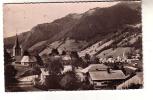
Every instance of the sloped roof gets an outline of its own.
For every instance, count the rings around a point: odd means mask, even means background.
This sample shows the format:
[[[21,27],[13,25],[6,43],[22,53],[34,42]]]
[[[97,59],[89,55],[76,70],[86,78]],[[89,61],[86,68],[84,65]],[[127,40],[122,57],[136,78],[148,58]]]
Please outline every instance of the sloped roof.
[[[123,68],[131,69],[129,70],[136,71],[137,69],[139,69],[131,66],[130,66],[126,66]]]
[[[86,73],[90,71],[96,71],[97,69],[100,70],[105,70],[109,67],[103,64],[90,64],[90,65],[82,70],[81,71],[81,72]]]
[[[14,59],[15,57],[15,62],[21,62],[22,56],[15,56]]]
[[[131,86],[132,82],[134,84],[143,84],[143,73],[138,73],[140,74],[137,74],[128,80],[121,84],[117,86],[117,89],[121,89],[128,88],[130,84]]]
[[[23,62],[36,62],[37,61],[35,57],[33,56],[23,56],[22,60],[20,61]]]
[[[89,74],[92,80],[98,81],[99,80],[116,80],[125,79],[126,77],[124,73],[120,70],[111,70],[111,73],[109,73],[106,71],[93,71],[89,72]]]

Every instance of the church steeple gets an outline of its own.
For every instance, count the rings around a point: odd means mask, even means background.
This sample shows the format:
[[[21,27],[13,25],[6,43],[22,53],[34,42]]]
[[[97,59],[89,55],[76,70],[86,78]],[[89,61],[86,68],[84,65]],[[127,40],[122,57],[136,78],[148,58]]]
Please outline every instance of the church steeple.
[[[22,48],[19,43],[19,40],[17,35],[16,33],[16,38],[15,43],[13,49],[13,56],[22,56]]]
[[[16,33],[16,38],[14,47],[16,48],[20,48],[19,42],[17,34]]]

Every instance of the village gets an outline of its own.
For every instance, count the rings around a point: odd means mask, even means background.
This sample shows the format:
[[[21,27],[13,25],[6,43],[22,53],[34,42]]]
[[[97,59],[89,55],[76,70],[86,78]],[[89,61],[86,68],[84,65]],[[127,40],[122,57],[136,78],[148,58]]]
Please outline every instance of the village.
[[[33,54],[31,53],[27,50],[23,50],[23,49],[19,42],[18,36],[16,34],[16,38],[12,54],[9,54],[7,50],[5,50],[5,81],[6,91],[47,91],[60,90],[58,91],[65,90],[88,90],[111,89],[138,89],[143,87],[143,79],[142,77],[143,73],[141,57],[139,54],[137,54],[129,59],[123,53],[123,56],[119,56],[115,58],[115,57],[111,56],[107,58],[99,58],[95,56],[92,56],[86,53],[84,56],[80,56],[77,51],[65,51],[59,52],[58,49],[54,48],[52,49],[50,54],[46,55],[40,56],[37,54]]]

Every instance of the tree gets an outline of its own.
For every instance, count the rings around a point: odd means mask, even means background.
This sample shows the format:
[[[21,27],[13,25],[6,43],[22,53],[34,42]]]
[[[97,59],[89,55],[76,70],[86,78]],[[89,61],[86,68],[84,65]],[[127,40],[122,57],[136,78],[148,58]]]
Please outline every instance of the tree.
[[[58,55],[59,53],[57,49],[52,49],[51,54],[54,55]]]
[[[75,90],[79,88],[81,83],[79,82],[74,72],[69,72],[67,73],[63,76],[63,77],[60,82],[60,87],[61,85],[62,89],[67,90]]]
[[[79,59],[79,55],[78,55],[77,51],[72,51],[70,55],[71,57],[72,58]]]
[[[74,68],[77,67],[84,67],[85,65],[85,64],[82,59],[82,57],[81,59],[76,51],[72,51],[70,55],[71,57],[71,63]]]
[[[60,60],[61,59],[52,58],[48,63],[47,61],[47,66],[46,66],[50,74],[52,74],[57,75],[61,73],[61,70],[63,70],[63,66]]]
[[[131,48],[129,52],[126,53],[126,55],[128,59],[132,59],[132,56],[135,55],[136,52],[135,52],[134,48]]]
[[[60,88],[59,82],[61,77],[61,70],[63,70],[63,67],[61,62],[60,59],[56,59],[54,56],[51,60],[46,63],[47,71],[48,69],[49,75],[46,77],[45,82],[45,86],[49,89],[51,89]]]
[[[11,88],[9,88],[9,85],[13,83],[16,83],[17,81],[15,77],[17,73],[17,71],[14,67],[14,66],[10,64],[14,61],[13,60],[11,56],[7,51],[8,50],[4,49],[4,67],[5,81],[5,88],[7,91],[11,91]]]
[[[92,64],[96,64],[100,63],[99,60],[99,58],[95,56],[94,56],[91,58],[91,62]]]
[[[63,50],[62,53],[62,55],[66,55],[66,51]]]
[[[142,37],[138,37],[136,42],[133,44],[135,49],[142,49]]]
[[[90,61],[91,56],[90,55],[86,53],[85,55],[85,59],[88,61]]]
[[[38,54],[35,56],[37,60],[37,64],[41,66],[45,65],[43,63],[43,61],[39,55]]]
[[[11,85],[18,82],[15,77],[17,73],[17,70],[13,67],[15,66],[9,65],[5,65],[5,69],[4,67],[5,73],[5,90],[8,91],[14,91],[12,90],[13,88],[9,86]]]
[[[10,64],[13,60],[11,56],[4,47],[4,63],[5,65]]]
[[[112,48],[114,51],[117,47],[117,44],[112,44]]]
[[[23,54],[25,56],[29,56],[30,55],[28,51],[29,50],[25,50]]]

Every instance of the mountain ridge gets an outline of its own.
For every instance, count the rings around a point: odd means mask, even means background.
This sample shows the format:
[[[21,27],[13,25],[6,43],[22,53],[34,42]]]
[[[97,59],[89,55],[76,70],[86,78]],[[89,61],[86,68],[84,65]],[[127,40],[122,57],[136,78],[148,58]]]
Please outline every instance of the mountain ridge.
[[[46,41],[46,45],[42,44],[42,45],[33,49],[34,50],[38,50],[36,51],[40,52],[48,45],[54,42],[55,41],[65,41],[67,38],[76,40],[76,42],[79,41],[85,41],[89,43],[91,45],[97,41],[102,40],[100,39],[108,38],[109,35],[112,35],[117,31],[121,29],[126,25],[131,25],[139,23],[141,23],[141,14],[139,9],[141,8],[140,3],[137,3],[131,4],[120,3],[113,6],[105,8],[94,8],[81,14],[69,14],[64,17],[57,19],[50,23],[44,23],[37,25],[27,32],[25,32],[19,35],[19,39],[21,44],[22,44],[24,49],[28,49],[39,42],[44,41]],[[4,38],[4,46],[9,47],[7,48],[12,48],[13,45],[15,40],[15,37]],[[137,4],[137,8],[132,6],[136,4]],[[81,48],[85,48],[87,47],[83,47]]]

